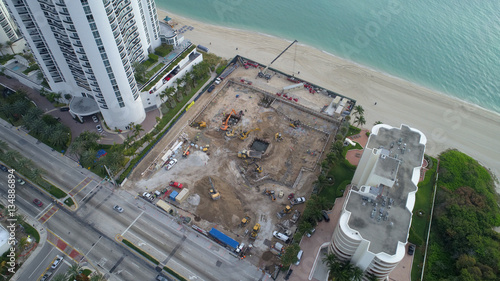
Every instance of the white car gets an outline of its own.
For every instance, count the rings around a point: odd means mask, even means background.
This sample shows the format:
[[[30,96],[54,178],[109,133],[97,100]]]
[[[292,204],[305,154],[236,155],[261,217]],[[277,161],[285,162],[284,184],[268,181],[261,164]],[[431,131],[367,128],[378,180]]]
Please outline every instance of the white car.
[[[115,210],[120,213],[122,213],[124,211],[123,208],[117,205],[116,205],[112,208]]]
[[[170,170],[177,162],[177,159],[171,159],[168,163],[165,168],[166,170]]]
[[[219,78],[218,77],[215,81],[215,85],[216,83],[217,85],[221,83],[222,80]]]
[[[294,200],[294,204],[300,204],[305,202],[306,201],[305,197],[298,197],[300,198],[295,198]]]
[[[26,183],[23,179],[19,178],[17,180],[20,185],[24,185]]]
[[[92,118],[92,119],[94,123],[98,123],[99,122],[99,118],[98,120],[97,116],[93,115]]]
[[[96,128],[99,133],[102,133],[103,131],[102,127],[100,126],[102,125],[96,125]]]
[[[57,255],[56,259],[53,263],[51,267],[52,269],[56,269],[60,264],[62,261],[64,257],[62,256]]]

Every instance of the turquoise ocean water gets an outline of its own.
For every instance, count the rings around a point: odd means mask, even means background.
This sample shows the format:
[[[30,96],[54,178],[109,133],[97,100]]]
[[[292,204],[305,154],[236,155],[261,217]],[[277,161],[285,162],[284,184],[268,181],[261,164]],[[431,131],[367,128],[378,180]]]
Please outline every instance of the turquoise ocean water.
[[[500,13],[500,0],[468,0],[446,1],[424,0],[417,1],[401,0],[311,0],[307,1],[289,0],[156,0],[158,8],[168,10],[181,15],[209,23],[259,32],[290,40],[297,39],[300,43],[309,45],[366,66],[438,91],[500,113]]]

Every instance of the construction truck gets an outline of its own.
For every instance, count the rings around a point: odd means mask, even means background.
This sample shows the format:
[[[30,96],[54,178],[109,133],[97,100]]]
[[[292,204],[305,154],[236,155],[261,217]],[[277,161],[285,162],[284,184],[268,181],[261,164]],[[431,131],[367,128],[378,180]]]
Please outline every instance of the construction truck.
[[[250,239],[255,240],[257,237],[261,227],[259,223],[256,223],[252,230],[250,237]]]
[[[256,131],[261,129],[258,128],[253,129],[248,131],[245,131],[241,133],[239,138],[241,139],[239,140],[245,140],[251,132]]]
[[[199,129],[206,128],[207,125],[205,121],[201,121],[199,122],[195,122],[191,123],[191,125],[189,126],[194,127]]]
[[[209,149],[209,145],[207,144],[206,146],[202,148],[203,153],[204,152],[207,152]]]
[[[209,188],[209,193],[212,199],[214,200],[218,200],[220,199],[220,195],[219,193],[214,186],[210,177],[209,176],[210,185],[211,183],[211,188]]]
[[[279,142],[283,140],[281,133],[276,133],[275,136],[275,141]]]
[[[241,221],[240,226],[243,227],[247,225],[251,220],[252,219],[248,216],[245,216]]]
[[[262,156],[262,152],[251,150],[243,150],[239,152],[238,153],[238,157],[241,158],[245,159],[248,158],[253,158],[260,159]]]
[[[231,113],[227,115],[227,117],[225,121],[224,121],[222,126],[219,128],[224,131],[226,131],[227,130],[229,126],[228,121],[229,123],[229,120],[234,113],[235,117],[237,113],[236,113],[234,109],[232,109]]]
[[[287,214],[289,214],[291,211],[291,207],[288,205],[286,205],[284,209],[277,213],[278,220],[279,219],[280,219]]]
[[[295,120],[291,122],[290,125],[292,128],[296,129],[300,126],[300,122],[299,120]]]

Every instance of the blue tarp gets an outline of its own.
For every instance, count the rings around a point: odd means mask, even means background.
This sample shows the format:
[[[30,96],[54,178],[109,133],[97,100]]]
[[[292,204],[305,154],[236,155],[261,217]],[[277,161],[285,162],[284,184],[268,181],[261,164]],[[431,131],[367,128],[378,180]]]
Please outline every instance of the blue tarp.
[[[176,196],[179,194],[177,191],[172,191],[169,196],[169,200],[170,199],[175,201]]]
[[[234,249],[235,250],[239,245],[239,243],[233,239],[221,232],[215,228],[212,228],[209,233],[210,237],[211,236],[221,243],[230,247]]]

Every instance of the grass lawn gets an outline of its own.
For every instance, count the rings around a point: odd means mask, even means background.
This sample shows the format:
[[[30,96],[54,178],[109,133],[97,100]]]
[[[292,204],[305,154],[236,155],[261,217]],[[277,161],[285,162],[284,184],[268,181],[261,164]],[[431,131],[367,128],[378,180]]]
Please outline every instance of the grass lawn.
[[[354,174],[355,167],[351,165],[345,159],[337,164],[332,168],[328,172],[326,177],[334,180],[333,184],[325,185],[323,189],[319,192],[318,196],[322,197],[326,197],[330,201],[332,201],[332,207],[334,199],[343,195],[343,191],[346,185],[350,183]]]
[[[426,242],[431,210],[432,205],[433,193],[437,163],[437,159],[431,158],[433,162],[431,169],[427,171],[424,179],[425,180],[418,184],[418,190],[416,194],[416,199],[413,211],[412,224],[410,229],[409,242],[415,244],[417,247],[415,252],[411,276],[412,276],[412,280],[417,280],[420,278],[425,248],[425,242]]]
[[[350,125],[349,128],[349,129],[346,136],[350,136],[355,135],[360,133],[361,129],[353,126],[354,125]]]
[[[64,202],[66,205],[70,207],[74,205],[74,201],[70,198],[67,198]]]

